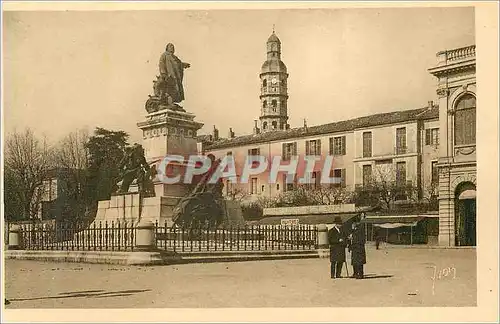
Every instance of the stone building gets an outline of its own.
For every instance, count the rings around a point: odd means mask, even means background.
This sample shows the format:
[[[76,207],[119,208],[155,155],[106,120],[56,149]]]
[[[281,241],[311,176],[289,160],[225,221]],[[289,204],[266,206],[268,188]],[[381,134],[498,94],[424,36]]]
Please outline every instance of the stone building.
[[[437,93],[439,97],[439,115],[441,139],[439,150],[439,225],[439,244],[449,246],[476,245],[476,174],[477,170],[476,161],[476,74],[475,45],[456,49],[443,51],[437,54],[438,61],[437,65],[428,71],[438,79]]]
[[[205,154],[210,153],[220,158],[230,154],[238,166],[244,165],[248,155],[263,155],[269,160],[280,155],[285,162],[304,155],[333,156],[333,165],[329,175],[341,179],[337,185],[350,191],[363,186],[380,170],[389,170],[395,179],[417,187],[419,199],[439,197],[439,245],[475,245],[475,190],[476,186],[475,127],[475,46],[437,53],[440,63],[429,72],[439,79],[438,94],[439,98],[438,105],[431,101],[419,108],[375,114],[321,125],[290,128],[287,123],[288,113],[286,106],[288,97],[286,83],[288,74],[285,65],[280,61],[281,43],[274,32],[267,42],[268,60],[264,63],[260,76],[262,90],[260,95],[261,101],[260,128],[255,121],[254,134],[214,139],[215,135],[198,143],[199,152]],[[228,194],[238,188],[254,198],[261,196],[272,197],[297,186],[297,179],[288,182],[285,174],[279,174],[275,183],[269,183],[269,170],[250,178],[248,184],[237,181],[241,174],[237,174],[236,184],[226,178],[224,191]],[[317,167],[311,174],[313,186],[319,185],[322,169]],[[405,197],[394,199],[404,204]],[[282,108],[273,110],[274,106]]]

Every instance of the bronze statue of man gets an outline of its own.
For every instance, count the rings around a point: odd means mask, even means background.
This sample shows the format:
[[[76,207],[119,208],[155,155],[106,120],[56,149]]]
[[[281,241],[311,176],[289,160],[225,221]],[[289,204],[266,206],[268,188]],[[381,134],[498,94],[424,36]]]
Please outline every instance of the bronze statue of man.
[[[190,67],[190,63],[184,63],[174,54],[175,48],[173,44],[169,43],[166,47],[166,51],[161,55],[159,63],[160,80],[162,89],[166,92],[167,98],[167,103],[178,103],[184,100],[184,91],[182,83],[183,81],[184,69]]]
[[[120,179],[121,177],[122,182],[117,194],[123,194],[128,192],[130,186],[135,179],[137,182],[139,193],[145,197],[154,196],[154,187],[152,181],[155,175],[155,170],[150,167],[144,156],[144,150],[142,146],[136,143],[129,150],[123,158],[119,166],[121,173]]]

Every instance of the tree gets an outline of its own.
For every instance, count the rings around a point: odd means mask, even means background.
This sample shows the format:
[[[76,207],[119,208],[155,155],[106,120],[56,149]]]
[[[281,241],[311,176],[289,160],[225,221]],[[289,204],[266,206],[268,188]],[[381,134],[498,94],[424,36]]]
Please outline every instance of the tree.
[[[438,192],[439,187],[439,183],[436,181],[429,180],[425,186],[424,194],[422,199],[425,204],[427,204],[427,208],[426,209],[435,211],[439,209]]]
[[[39,140],[29,128],[22,132],[14,132],[7,136],[5,143],[5,173],[4,191],[8,200],[5,206],[5,211],[9,218],[20,219],[35,219],[37,215],[43,192],[42,184],[51,166],[51,153],[45,139]],[[17,216],[18,212],[22,212],[22,216]]]
[[[5,220],[11,221],[22,220],[24,217],[24,209],[15,175],[10,169],[6,167],[3,174],[4,178],[3,188],[4,194],[4,206]]]
[[[418,189],[413,183],[406,180],[406,174],[404,173],[400,174],[402,179],[399,179],[396,169],[393,164],[380,164],[374,169],[374,173],[368,184],[361,187],[357,187],[355,191],[355,203],[358,205],[364,206],[368,205],[374,207],[378,207],[379,206],[386,209],[391,209],[394,205],[395,201],[403,200],[412,202],[416,202],[418,199]]]
[[[317,205],[326,205],[343,204],[352,203],[353,193],[345,188],[346,187],[325,185],[320,185],[315,188],[308,191],[307,193],[313,203]]]
[[[246,198],[248,197],[248,192],[244,189],[238,186],[231,184],[229,189],[226,193],[225,197],[229,200],[238,201],[242,201]]]
[[[57,166],[60,170],[59,175],[64,181],[65,185],[61,189],[65,200],[65,204],[63,214],[70,215],[72,219],[76,219],[80,220],[84,218],[92,202],[87,189],[89,159],[86,146],[90,138],[87,130],[78,130],[69,134],[59,142],[55,150],[54,158]]]
[[[88,176],[86,190],[88,196],[90,200],[96,206],[97,201],[110,199],[111,194],[117,190],[116,182],[120,174],[119,165],[124,156],[128,146],[127,140],[129,136],[126,132],[120,131],[113,131],[100,128],[96,128],[94,135],[89,138],[85,147],[88,153]]]

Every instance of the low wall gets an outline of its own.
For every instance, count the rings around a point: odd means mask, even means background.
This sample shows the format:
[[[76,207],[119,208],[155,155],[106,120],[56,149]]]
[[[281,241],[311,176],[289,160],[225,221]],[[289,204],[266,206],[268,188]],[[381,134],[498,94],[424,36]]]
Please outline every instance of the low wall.
[[[323,205],[307,206],[289,207],[267,208],[263,209],[263,217],[288,216],[298,216],[315,215],[332,214],[347,213],[351,213],[355,212],[355,204],[339,204],[337,205]]]
[[[276,260],[306,258],[317,258],[325,256],[318,250],[297,250],[275,251],[260,251],[192,252],[177,253],[169,252],[119,252],[97,251],[39,251],[17,250],[9,250],[5,252],[5,259],[57,262],[69,262],[84,263],[144,266],[149,265],[162,265],[192,263],[227,262],[234,262],[264,260]]]

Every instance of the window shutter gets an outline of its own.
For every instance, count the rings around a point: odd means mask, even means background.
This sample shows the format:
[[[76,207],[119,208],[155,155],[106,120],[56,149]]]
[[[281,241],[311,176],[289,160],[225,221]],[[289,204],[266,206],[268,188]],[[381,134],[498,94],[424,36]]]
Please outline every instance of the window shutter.
[[[286,143],[283,143],[282,146],[282,159],[285,160],[287,159],[286,147]]]
[[[430,145],[431,134],[431,130],[430,129],[426,129],[425,140],[425,145]]]
[[[296,156],[297,156],[297,143],[295,143],[297,142],[293,143],[293,155]]]
[[[309,146],[310,148],[309,141],[306,141],[305,144],[306,155],[310,155]]]
[[[346,155],[346,138],[344,135],[342,138],[342,155]]]
[[[319,138],[317,141],[317,150],[316,154],[319,155],[321,155],[321,141]]]
[[[342,188],[345,188],[346,186],[346,169],[341,169],[341,184]]]
[[[334,155],[334,138],[329,138],[329,155]]]

